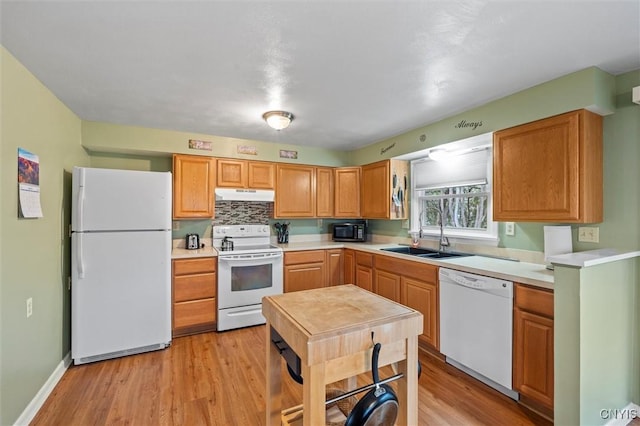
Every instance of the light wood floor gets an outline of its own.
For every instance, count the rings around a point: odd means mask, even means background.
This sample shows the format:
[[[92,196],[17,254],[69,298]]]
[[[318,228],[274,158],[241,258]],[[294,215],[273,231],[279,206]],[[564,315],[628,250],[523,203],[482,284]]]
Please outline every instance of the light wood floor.
[[[165,350],[83,365],[70,367],[64,375],[31,424],[40,425],[265,425],[265,332],[264,325],[221,333],[208,333],[174,339],[171,347]],[[508,398],[432,356],[420,354],[423,372],[419,382],[419,419],[421,425],[549,425],[550,423]],[[302,399],[302,387],[294,382],[283,369],[283,407],[299,405]],[[381,370],[382,378],[392,374],[388,366]],[[370,381],[369,377],[361,376],[358,384]]]

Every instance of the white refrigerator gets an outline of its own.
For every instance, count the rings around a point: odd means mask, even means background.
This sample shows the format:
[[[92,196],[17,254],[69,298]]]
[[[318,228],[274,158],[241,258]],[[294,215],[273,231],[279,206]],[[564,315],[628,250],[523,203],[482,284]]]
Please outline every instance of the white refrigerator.
[[[71,316],[71,355],[75,365],[166,348],[171,341],[171,173],[133,171],[74,167],[73,175],[71,242],[72,253]]]

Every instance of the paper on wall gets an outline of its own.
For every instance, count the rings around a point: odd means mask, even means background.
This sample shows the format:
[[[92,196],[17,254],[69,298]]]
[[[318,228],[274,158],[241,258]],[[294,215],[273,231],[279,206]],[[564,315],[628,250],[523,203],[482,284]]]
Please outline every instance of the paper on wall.
[[[20,211],[23,217],[28,218],[38,218],[43,217],[40,199],[39,172],[39,157],[21,148],[18,148],[18,175]]]

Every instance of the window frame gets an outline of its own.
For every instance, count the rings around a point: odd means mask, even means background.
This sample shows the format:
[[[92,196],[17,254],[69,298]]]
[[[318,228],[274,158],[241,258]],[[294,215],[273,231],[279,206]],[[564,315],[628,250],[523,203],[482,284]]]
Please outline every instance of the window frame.
[[[480,230],[469,228],[458,228],[444,227],[444,234],[449,240],[465,242],[465,240],[477,244],[497,245],[499,240],[498,229],[498,222],[493,221],[493,189],[492,168],[493,151],[491,145],[486,146],[486,139],[484,143],[489,152],[487,156],[487,168],[486,179],[487,191],[477,195],[487,195],[487,230]],[[417,232],[422,231],[423,237],[439,239],[440,235],[440,230],[439,226],[421,226],[421,213],[424,196],[424,189],[416,189],[414,169],[415,164],[424,161],[429,156],[427,155],[411,160],[411,186],[412,196],[410,224],[411,232]],[[455,143],[438,146],[439,149],[451,146],[455,149],[459,149],[459,143]],[[447,188],[466,185],[439,185],[439,187]],[[446,195],[432,197],[432,199],[443,198],[452,198]],[[482,146],[476,143],[475,147]]]

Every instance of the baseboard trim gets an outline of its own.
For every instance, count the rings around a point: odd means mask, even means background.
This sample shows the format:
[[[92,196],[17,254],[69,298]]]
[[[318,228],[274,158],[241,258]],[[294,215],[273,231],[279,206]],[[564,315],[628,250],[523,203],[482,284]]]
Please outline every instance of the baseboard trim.
[[[640,418],[640,405],[633,403],[629,403],[625,408],[611,411],[610,415],[615,416],[607,422],[605,426],[625,426],[632,422],[636,418]]]
[[[70,365],[71,363],[71,356],[69,351],[58,365],[19,417],[14,424],[14,426],[28,426],[30,422],[34,419],[36,415],[63,375]]]

